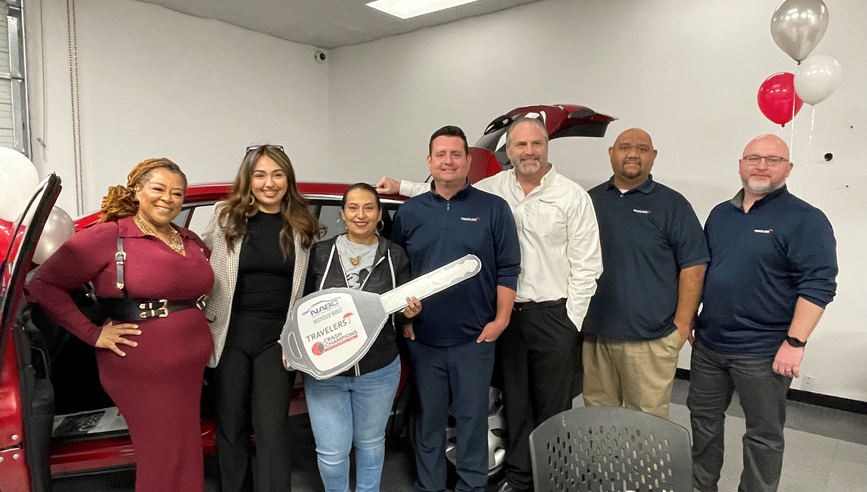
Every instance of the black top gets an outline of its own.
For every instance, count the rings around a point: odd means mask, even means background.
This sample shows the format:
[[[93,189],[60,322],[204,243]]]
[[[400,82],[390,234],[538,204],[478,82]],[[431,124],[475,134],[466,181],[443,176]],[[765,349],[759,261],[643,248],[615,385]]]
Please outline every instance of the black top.
[[[248,219],[247,228],[247,236],[242,244],[239,261],[237,284],[233,304],[233,310],[238,313],[264,318],[273,318],[286,319],[291,295],[294,270],[294,253],[284,260],[279,241],[279,234],[283,227],[283,219],[279,213],[271,214],[260,211]]]
[[[711,259],[706,276],[702,310],[696,332],[697,338],[710,349],[721,353],[773,357],[785,339],[793,317],[796,303],[799,297],[824,308],[835,297],[837,276],[836,242],[830,222],[820,210],[789,193],[785,186],[756,201],[747,214],[743,209],[743,190],[731,200],[717,205],[709,215],[705,228]]]
[[[709,258],[704,235],[699,221],[689,202],[679,193],[649,178],[642,185],[623,193],[613,185],[613,179],[594,188],[588,192],[594,204],[599,228],[603,267],[603,272],[597,283],[597,290],[590,303],[583,325],[583,332],[602,335],[619,340],[656,340],[671,334],[675,329],[674,320],[678,299],[679,274],[682,269],[706,263]]]

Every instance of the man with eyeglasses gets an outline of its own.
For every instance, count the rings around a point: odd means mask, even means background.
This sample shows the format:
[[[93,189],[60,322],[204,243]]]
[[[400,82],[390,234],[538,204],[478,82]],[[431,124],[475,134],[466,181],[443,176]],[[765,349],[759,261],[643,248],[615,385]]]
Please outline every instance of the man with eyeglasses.
[[[679,193],[655,181],[650,173],[657,155],[650,135],[642,129],[634,128],[622,132],[608,150],[613,173],[610,180],[590,190],[599,226],[604,269],[583,324],[584,401],[586,406],[622,406],[668,418],[671,393],[680,350],[687,339],[699,304],[708,255],[705,237],[698,219],[689,202]]]
[[[836,291],[836,243],[830,222],[820,210],[789,193],[784,182],[793,168],[787,144],[776,135],[761,135],[746,146],[739,162],[739,172],[744,188],[733,198],[714,207],[706,223],[705,229],[710,255],[701,312],[695,329],[688,400],[693,434],[693,475],[695,489],[702,492],[716,491],[724,456],[724,415],[736,389],[746,420],[746,433],[743,439],[743,470],[738,491],[772,492],[777,490],[782,466],[784,446],[783,430],[786,418],[786,394],[793,377],[798,377],[806,343]]]

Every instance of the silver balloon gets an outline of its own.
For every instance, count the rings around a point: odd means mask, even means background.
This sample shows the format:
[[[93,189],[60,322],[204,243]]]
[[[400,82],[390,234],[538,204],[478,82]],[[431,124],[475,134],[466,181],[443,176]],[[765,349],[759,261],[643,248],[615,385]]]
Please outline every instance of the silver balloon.
[[[771,20],[771,33],[775,42],[782,50],[799,63],[808,57],[821,40],[828,26],[828,10],[823,0],[785,0],[777,8]]]
[[[33,255],[33,262],[37,264],[41,264],[45,261],[67,240],[75,233],[73,220],[64,210],[59,207],[55,206],[50,213],[48,217],[41,236]]]

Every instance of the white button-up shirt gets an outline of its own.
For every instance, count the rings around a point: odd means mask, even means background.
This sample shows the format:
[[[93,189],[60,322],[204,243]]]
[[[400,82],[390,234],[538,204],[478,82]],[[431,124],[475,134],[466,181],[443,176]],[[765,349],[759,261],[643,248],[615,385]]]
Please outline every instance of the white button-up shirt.
[[[565,298],[569,317],[579,331],[596,287],[596,281],[603,271],[598,228],[592,200],[581,186],[557,173],[553,166],[542,178],[541,184],[526,195],[516,177],[514,169],[504,171],[473,184],[479,189],[499,196],[507,201],[515,218],[521,249],[521,273],[518,280],[516,302],[542,302]],[[401,181],[400,193],[405,196],[414,196],[430,190],[429,184]]]

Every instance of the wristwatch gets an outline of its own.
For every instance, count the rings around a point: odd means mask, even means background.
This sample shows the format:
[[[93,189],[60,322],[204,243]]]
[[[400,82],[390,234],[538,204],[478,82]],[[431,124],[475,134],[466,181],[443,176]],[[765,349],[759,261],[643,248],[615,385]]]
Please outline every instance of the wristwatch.
[[[804,346],[808,343],[806,341],[802,341],[794,337],[788,336],[786,338],[786,342],[793,347],[798,348],[806,347]]]

